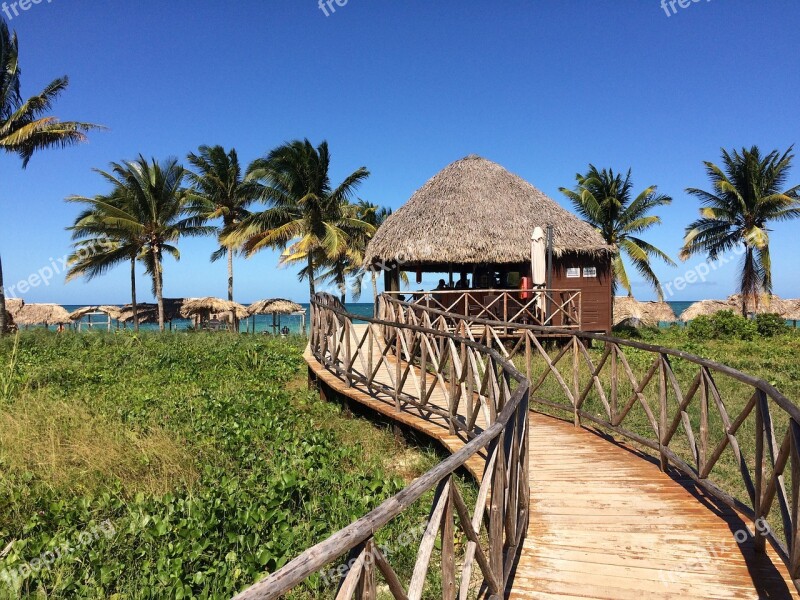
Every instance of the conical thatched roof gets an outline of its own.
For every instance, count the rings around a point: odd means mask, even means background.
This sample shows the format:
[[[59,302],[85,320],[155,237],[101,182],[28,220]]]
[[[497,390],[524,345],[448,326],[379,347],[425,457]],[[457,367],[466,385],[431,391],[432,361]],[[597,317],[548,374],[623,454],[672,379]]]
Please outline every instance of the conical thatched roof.
[[[714,300],[703,300],[690,305],[680,316],[680,320],[686,322],[693,320],[698,317],[711,315],[721,311],[730,310],[737,311],[736,307],[726,301]]]
[[[88,307],[83,307],[71,312],[69,316],[72,321],[78,321],[85,317],[85,316],[89,314],[98,312],[98,307],[94,306],[86,306]]]
[[[800,299],[791,299],[789,300],[783,300],[783,306],[781,314],[784,318],[784,319],[796,321],[800,320]]]
[[[70,314],[61,306],[54,304],[25,304],[13,317],[17,326],[41,325],[62,325],[71,323]]]
[[[122,312],[120,308],[116,306],[104,305],[97,307],[96,312],[105,313],[111,320],[120,320],[121,312]]]
[[[252,304],[247,308],[250,315],[263,314],[291,314],[305,311],[301,305],[291,301],[283,299],[270,299],[258,301]]]
[[[640,325],[647,326],[657,326],[662,322],[672,323],[677,321],[677,318],[669,304],[665,302],[641,302],[631,297],[623,297],[614,297],[614,314],[613,325],[616,326],[623,323],[630,324],[636,326]]]
[[[249,316],[248,310],[243,305],[230,301],[217,298],[206,297],[206,298],[187,299],[183,304],[181,311],[182,316],[187,317],[207,313],[233,313],[239,320]]]
[[[422,265],[465,264],[516,264],[529,262],[531,257],[530,238],[535,227],[554,226],[554,252],[558,255],[569,253],[591,254],[608,253],[612,250],[593,227],[581,220],[521,178],[511,173],[498,164],[477,156],[472,155],[449,165],[417,191],[406,204],[389,217],[376,233],[366,251],[365,264],[399,260],[408,268]]]
[[[6,298],[6,310],[12,317],[21,310],[24,305],[24,301],[22,299],[12,298]]]

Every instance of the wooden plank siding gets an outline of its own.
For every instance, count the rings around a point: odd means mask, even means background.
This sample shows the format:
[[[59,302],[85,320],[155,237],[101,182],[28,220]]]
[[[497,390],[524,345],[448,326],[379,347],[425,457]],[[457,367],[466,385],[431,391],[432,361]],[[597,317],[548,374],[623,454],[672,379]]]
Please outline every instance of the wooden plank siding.
[[[552,289],[577,289],[581,291],[582,318],[581,331],[610,333],[612,325],[612,285],[611,262],[606,258],[592,258],[585,256],[566,255],[554,259]],[[579,278],[567,277],[567,272],[570,268],[579,269],[581,274]],[[584,268],[595,268],[597,275],[593,277],[583,277]]]

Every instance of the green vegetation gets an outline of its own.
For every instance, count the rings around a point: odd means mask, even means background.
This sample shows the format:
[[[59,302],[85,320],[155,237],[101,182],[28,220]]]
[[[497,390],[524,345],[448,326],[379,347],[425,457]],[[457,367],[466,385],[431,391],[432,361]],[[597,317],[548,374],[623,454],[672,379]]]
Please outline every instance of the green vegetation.
[[[0,574],[60,551],[52,567],[38,569],[21,582],[21,596],[28,598],[226,598],[380,504],[437,461],[435,454],[415,452],[397,443],[392,435],[368,422],[343,416],[339,405],[323,402],[305,387],[302,340],[218,334],[103,334],[60,335],[39,331],[20,334],[16,354],[14,337],[0,341],[0,384],[0,539],[14,542],[0,550]],[[431,498],[426,498],[379,533],[377,540],[392,547],[392,565],[408,577],[417,546],[392,544],[404,532],[417,531],[426,518]],[[320,582],[316,576],[291,597],[320,597]],[[0,582],[0,598],[13,598],[4,582]]]
[[[791,330],[783,317],[777,314],[765,313],[759,314],[753,319],[749,319],[729,311],[721,311],[711,315],[698,317],[689,323],[686,330],[688,338],[692,340],[739,340],[750,341],[756,337],[769,338],[784,334],[788,334]]]

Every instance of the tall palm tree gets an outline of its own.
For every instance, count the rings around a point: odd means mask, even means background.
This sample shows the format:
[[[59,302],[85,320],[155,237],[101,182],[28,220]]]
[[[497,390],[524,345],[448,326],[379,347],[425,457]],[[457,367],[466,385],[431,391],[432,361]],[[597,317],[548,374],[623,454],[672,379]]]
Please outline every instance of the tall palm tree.
[[[149,161],[140,155],[137,160],[111,164],[111,171],[97,171],[116,188],[114,195],[120,202],[108,202],[101,198],[72,197],[72,201],[87,203],[89,209],[95,211],[99,220],[106,226],[124,236],[140,248],[138,257],[145,265],[147,273],[152,277],[153,289],[158,305],[159,328],[163,332],[165,327],[163,293],[163,256],[166,252],[179,261],[180,254],[175,244],[182,236],[209,235],[215,228],[202,225],[202,219],[191,212],[189,192],[181,186],[185,176],[185,170],[174,157],[160,163],[153,159]]]
[[[63,122],[52,116],[47,116],[55,100],[68,86],[68,77],[58,78],[48,85],[41,93],[23,101],[20,89],[20,75],[18,44],[16,33],[11,34],[5,20],[0,19],[0,149],[7,153],[16,153],[22,160],[22,165],[24,169],[34,153],[39,150],[51,147],[65,147],[84,141],[86,137],[85,133],[99,126],[91,124],[71,121]],[[0,336],[7,332],[4,286],[2,272],[2,263],[0,260]]]
[[[122,208],[124,201],[124,190],[117,190],[117,193],[109,196],[99,196],[95,198],[96,203],[81,212],[75,220],[74,225],[67,229],[73,232],[74,251],[68,258],[69,269],[66,276],[66,282],[81,277],[91,280],[106,273],[107,271],[124,262],[130,262],[131,296],[134,330],[139,331],[138,308],[136,290],[136,262],[143,247],[139,237],[130,235],[130,232],[109,222],[103,208],[106,204]],[[70,197],[68,201],[84,201],[79,197]]]
[[[222,219],[222,226],[216,232],[218,238],[224,232],[232,230],[250,214],[248,208],[261,192],[261,186],[256,180],[244,180],[242,171],[235,148],[226,153],[223,147],[218,145],[211,147],[204,145],[198,149],[198,154],[190,153],[187,159],[196,172],[188,172],[194,204],[193,209],[205,220]],[[235,250],[232,246],[221,245],[211,256],[212,263],[227,254],[228,270],[228,300],[233,301],[233,257]]]
[[[652,286],[662,302],[664,298],[663,289],[651,265],[651,258],[658,258],[675,267],[674,262],[667,254],[638,236],[662,221],[659,216],[649,214],[653,209],[670,204],[673,200],[668,196],[657,193],[657,186],[649,186],[634,198],[630,169],[624,178],[609,169],[599,170],[590,163],[588,173],[575,175],[577,184],[574,190],[560,188],[561,192],[570,200],[574,208],[582,218],[597,229],[608,244],[616,246],[618,250],[613,259],[614,290],[619,283],[632,297],[632,286],[622,258],[623,251],[642,277]]]
[[[345,254],[354,231],[370,231],[374,228],[356,217],[350,209],[349,199],[370,173],[362,166],[347,177],[335,189],[331,185],[329,174],[330,155],[327,143],[323,141],[316,149],[308,140],[298,140],[283,145],[271,151],[267,157],[255,161],[249,166],[247,180],[263,183],[261,198],[269,205],[266,210],[252,214],[244,219],[234,230],[223,236],[223,244],[241,246],[248,257],[265,248],[279,248],[284,250],[281,259],[282,264],[304,264],[298,278],[308,280],[310,295],[314,295],[316,278],[321,265]]]
[[[708,176],[713,186],[713,192],[689,187],[686,192],[700,199],[702,207],[700,211],[701,217],[687,226],[681,258],[686,259],[695,254],[704,253],[712,260],[735,247],[744,247],[744,258],[739,285],[742,297],[742,312],[746,317],[748,300],[752,299],[757,306],[759,291],[771,294],[773,287],[769,246],[769,223],[789,220],[800,217],[800,185],[784,190],[793,157],[793,146],[782,154],[776,149],[764,157],[756,145],[749,149],[743,148],[741,152],[722,149],[722,168],[711,162],[704,162]]]

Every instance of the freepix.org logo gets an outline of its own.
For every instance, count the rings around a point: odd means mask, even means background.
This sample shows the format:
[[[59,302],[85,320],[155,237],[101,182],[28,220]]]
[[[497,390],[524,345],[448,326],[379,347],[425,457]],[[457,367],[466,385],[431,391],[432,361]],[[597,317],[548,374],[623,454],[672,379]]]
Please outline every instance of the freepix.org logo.
[[[44,3],[51,3],[53,0],[17,0],[19,1],[9,2],[4,1],[0,6],[0,10],[10,22],[15,17],[20,16],[20,11],[24,12],[27,11],[34,6]]]

